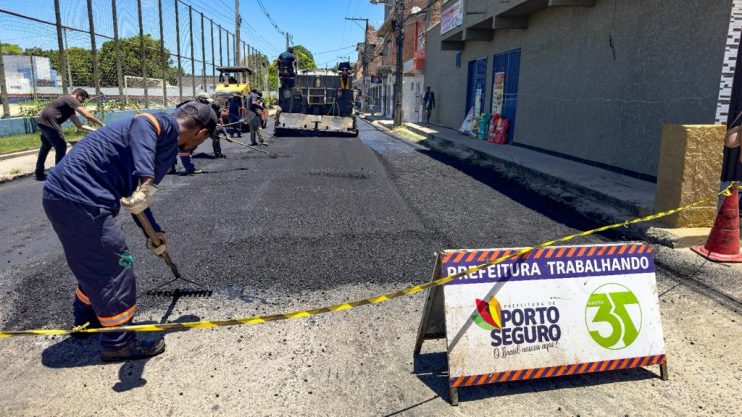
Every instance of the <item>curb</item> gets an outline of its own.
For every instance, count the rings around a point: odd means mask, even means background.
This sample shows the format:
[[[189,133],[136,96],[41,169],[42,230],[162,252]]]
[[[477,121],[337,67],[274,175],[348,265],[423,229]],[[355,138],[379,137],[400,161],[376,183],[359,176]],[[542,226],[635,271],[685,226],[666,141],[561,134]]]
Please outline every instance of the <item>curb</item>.
[[[28,173],[23,173],[8,177],[4,178],[0,178],[0,184],[2,184],[14,181],[20,179],[32,176],[34,175],[33,171]]]
[[[375,128],[393,138],[416,147],[430,149],[473,165],[489,167],[504,179],[515,183],[542,197],[574,210],[577,214],[595,224],[610,224],[622,222],[635,217],[639,214],[634,210],[628,210],[624,207],[614,205],[606,206],[604,196],[597,197],[593,192],[584,192],[582,187],[562,181],[556,181],[548,176],[513,163],[494,158],[470,148],[455,143],[428,133],[425,143],[414,142],[395,134],[389,129],[377,122],[372,122]],[[678,238],[665,230],[661,224],[654,222],[640,223],[612,232],[618,233],[630,239],[635,239],[672,248],[678,246]]]
[[[39,148],[34,148],[36,149],[32,149],[21,151],[3,154],[0,154],[0,161],[10,159],[14,159],[12,158],[27,156],[39,152]]]

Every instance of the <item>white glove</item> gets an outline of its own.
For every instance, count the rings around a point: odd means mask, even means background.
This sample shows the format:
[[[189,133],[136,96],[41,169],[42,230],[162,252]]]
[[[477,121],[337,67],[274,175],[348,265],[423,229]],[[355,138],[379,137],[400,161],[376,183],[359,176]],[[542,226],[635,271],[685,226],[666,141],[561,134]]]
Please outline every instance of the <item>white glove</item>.
[[[140,184],[131,196],[121,198],[120,202],[123,207],[127,209],[130,213],[135,215],[140,213],[147,209],[152,198],[159,188],[153,183],[147,182],[143,184]]]
[[[151,238],[147,238],[147,248],[151,250],[158,257],[167,252],[166,237],[165,232],[157,232],[157,235],[160,241],[160,245],[154,247],[154,243]]]

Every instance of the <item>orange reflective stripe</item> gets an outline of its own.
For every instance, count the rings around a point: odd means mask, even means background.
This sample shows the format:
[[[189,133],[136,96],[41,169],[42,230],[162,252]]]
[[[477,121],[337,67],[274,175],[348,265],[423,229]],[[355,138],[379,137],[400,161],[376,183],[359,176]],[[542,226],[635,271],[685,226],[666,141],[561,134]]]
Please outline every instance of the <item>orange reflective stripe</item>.
[[[121,313],[111,317],[98,317],[99,321],[100,321],[102,326],[107,327],[114,327],[123,324],[127,322],[132,318],[137,307],[135,304],[125,311]]]
[[[89,305],[91,304],[89,299],[79,287],[80,286],[78,286],[75,291],[76,296],[79,300],[85,304]]]
[[[157,119],[152,115],[148,113],[141,113],[136,116],[136,117],[140,117],[141,116],[147,118],[152,124],[155,129],[158,136],[161,134],[161,130],[160,125]]]

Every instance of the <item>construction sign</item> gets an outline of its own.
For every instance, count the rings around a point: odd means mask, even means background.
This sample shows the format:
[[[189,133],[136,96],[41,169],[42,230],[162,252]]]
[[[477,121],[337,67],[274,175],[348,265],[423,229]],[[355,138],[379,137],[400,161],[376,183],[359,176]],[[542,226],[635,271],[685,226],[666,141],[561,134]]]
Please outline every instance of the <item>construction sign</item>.
[[[457,387],[622,369],[658,364],[662,365],[662,377],[666,378],[666,362],[651,245],[636,243],[542,248],[460,277],[444,286],[431,289],[421,324],[416,353],[425,339],[446,337],[452,403],[457,403]],[[446,251],[438,257],[434,275],[450,276],[512,253],[516,255],[519,249]]]

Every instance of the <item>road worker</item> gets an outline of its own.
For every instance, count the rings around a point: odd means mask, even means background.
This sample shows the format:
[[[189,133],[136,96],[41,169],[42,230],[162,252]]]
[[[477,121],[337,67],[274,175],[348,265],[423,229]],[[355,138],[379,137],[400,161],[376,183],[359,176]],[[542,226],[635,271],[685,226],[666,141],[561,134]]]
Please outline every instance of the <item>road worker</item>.
[[[298,71],[298,67],[296,58],[293,47],[289,47],[286,51],[280,54],[277,60],[278,76],[280,80],[280,84],[281,88],[293,88],[294,86],[295,75]]]
[[[158,257],[166,251],[165,235],[152,216],[149,206],[158,184],[172,165],[178,152],[189,152],[208,138],[216,126],[216,118],[210,106],[193,100],[180,105],[173,114],[144,114],[114,122],[86,136],[70,152],[50,173],[45,183],[43,194],[43,207],[63,247],[67,262],[78,282],[73,303],[75,326],[102,327],[124,326],[132,322],[136,309],[136,291],[132,256],[128,249],[123,230],[114,219],[122,206],[132,214],[144,214],[160,236],[162,243],[155,247],[150,238],[147,245]],[[102,361],[119,361],[153,356],[162,353],[165,347],[163,340],[148,343],[140,340],[130,331],[100,333],[101,357]]]
[[[40,113],[37,119],[37,123],[41,134],[41,146],[39,150],[35,172],[35,180],[42,181],[46,180],[45,167],[45,162],[51,148],[55,148],[55,164],[59,164],[66,153],[67,144],[63,135],[62,125],[65,121],[69,120],[79,129],[91,132],[96,129],[82,124],[75,114],[78,113],[93,123],[103,127],[103,122],[97,118],[82,105],[89,96],[88,92],[81,88],[75,88],[71,94],[59,97],[46,106]]]

